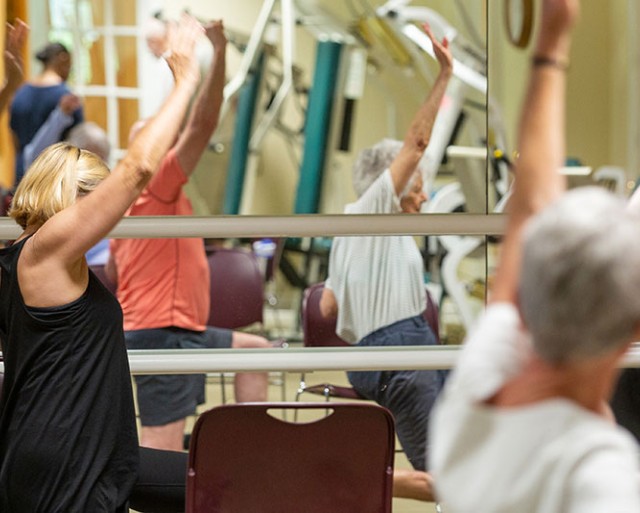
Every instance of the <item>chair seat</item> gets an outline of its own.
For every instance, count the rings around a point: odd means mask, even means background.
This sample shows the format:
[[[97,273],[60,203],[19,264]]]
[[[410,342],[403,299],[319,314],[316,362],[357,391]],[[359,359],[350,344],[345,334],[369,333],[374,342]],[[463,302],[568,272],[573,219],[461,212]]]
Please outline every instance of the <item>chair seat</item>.
[[[356,390],[351,387],[334,385],[329,383],[319,384],[305,387],[302,391],[314,394],[321,395],[325,397],[330,397],[357,400],[366,400],[366,398],[360,395]]]

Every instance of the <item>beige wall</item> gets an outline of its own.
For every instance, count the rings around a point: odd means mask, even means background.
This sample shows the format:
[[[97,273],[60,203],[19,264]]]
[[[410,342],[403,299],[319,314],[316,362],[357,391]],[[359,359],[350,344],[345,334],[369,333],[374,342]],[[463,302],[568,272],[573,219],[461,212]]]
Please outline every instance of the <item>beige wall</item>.
[[[632,164],[634,150],[630,147],[628,133],[636,114],[629,109],[630,90],[628,77],[633,71],[629,65],[628,3],[624,1],[606,2],[595,0],[582,1],[581,19],[576,29],[568,78],[567,113],[567,155],[578,158],[586,164],[595,168],[604,165],[615,165],[627,168],[630,178],[639,175]],[[489,0],[489,25],[490,93],[502,107],[509,133],[511,147],[515,147],[516,120],[523,92],[523,83],[528,70],[528,60],[532,50],[531,46],[524,52],[507,45],[503,20],[502,0]]]

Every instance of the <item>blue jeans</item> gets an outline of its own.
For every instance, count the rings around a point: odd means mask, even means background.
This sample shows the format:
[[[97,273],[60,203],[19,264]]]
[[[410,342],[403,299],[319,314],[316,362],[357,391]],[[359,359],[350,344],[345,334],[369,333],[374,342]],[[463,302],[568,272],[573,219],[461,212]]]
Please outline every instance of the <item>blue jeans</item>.
[[[360,371],[347,373],[350,383],[359,394],[389,409],[394,416],[398,438],[407,457],[416,470],[426,470],[428,426],[431,409],[444,383],[445,372],[438,370],[410,370],[406,371]],[[437,339],[421,314],[397,322],[379,329],[364,337],[357,345],[361,346],[437,345]]]

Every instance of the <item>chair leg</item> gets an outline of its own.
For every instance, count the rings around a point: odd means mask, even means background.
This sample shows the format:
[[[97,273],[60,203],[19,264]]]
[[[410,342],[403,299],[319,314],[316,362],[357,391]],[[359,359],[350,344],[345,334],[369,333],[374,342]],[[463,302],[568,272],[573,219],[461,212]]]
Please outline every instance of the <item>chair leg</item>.
[[[301,373],[299,386],[298,387],[297,392],[296,390],[295,402],[298,402],[301,395],[305,390],[306,388],[305,377],[305,373]]]
[[[283,371],[281,375],[282,382],[281,385],[281,398],[283,402],[286,402],[286,373]]]
[[[226,386],[225,377],[224,373],[220,373],[220,377],[221,391],[222,404],[226,404],[227,403],[226,394]]]
[[[330,402],[330,389],[328,385],[326,386],[325,386],[323,390],[323,394],[325,398],[325,402],[328,403]],[[329,410],[328,407],[325,411],[325,416],[326,418],[329,414]]]
[[[304,392],[306,387],[305,378],[305,374],[301,373],[300,381],[299,386],[296,392],[295,398],[295,402],[299,402],[300,398],[300,397]],[[294,422],[298,421],[298,408],[294,409]]]

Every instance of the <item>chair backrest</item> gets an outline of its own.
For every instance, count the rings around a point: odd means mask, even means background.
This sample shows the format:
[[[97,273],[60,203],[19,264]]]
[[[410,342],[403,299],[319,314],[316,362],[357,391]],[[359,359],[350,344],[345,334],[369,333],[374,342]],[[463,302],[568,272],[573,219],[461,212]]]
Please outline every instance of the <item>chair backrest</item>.
[[[193,430],[190,444],[186,506],[186,513],[227,513],[248,512],[275,513],[303,511],[307,513],[379,513],[391,511],[392,482],[394,454],[394,425],[392,416],[386,409],[372,403],[333,403],[329,406],[316,403],[242,403],[216,407],[200,415]],[[301,423],[288,422],[270,415],[269,410],[312,410],[322,417],[311,422]],[[324,418],[327,409],[331,413]]]
[[[324,287],[324,283],[320,282],[312,285],[303,292],[302,309],[303,345],[309,347],[336,346],[348,346],[349,344],[339,337],[336,333],[336,319],[328,319],[322,316],[320,309],[320,301]],[[425,288],[427,303],[427,308],[423,314],[425,319],[434,333],[439,342],[439,319],[438,308],[429,291]]]
[[[303,292],[302,307],[302,317],[303,345],[307,347],[317,347],[348,346],[350,345],[336,334],[336,318],[328,319],[322,316],[320,309],[320,302],[324,287],[324,282],[311,285]]]
[[[264,278],[260,270],[256,256],[251,252],[240,249],[218,248],[207,256],[210,270],[210,310],[208,324],[217,327],[231,329],[236,329],[263,322],[264,290]]]

